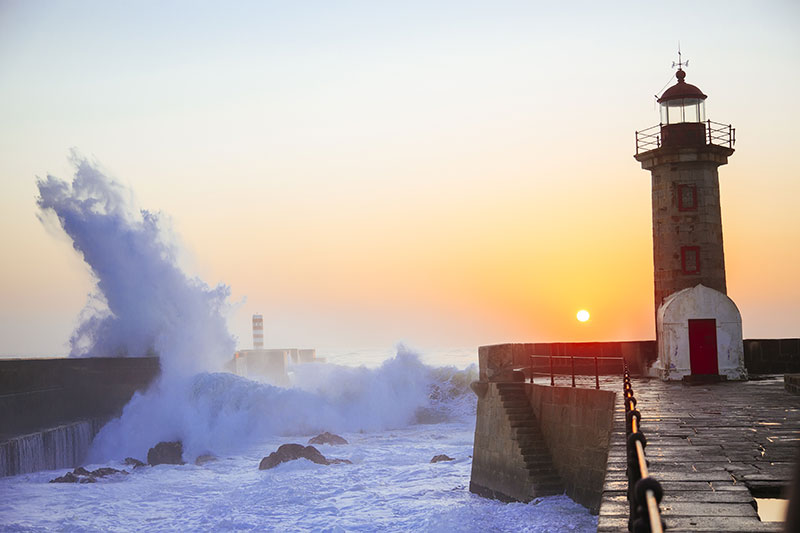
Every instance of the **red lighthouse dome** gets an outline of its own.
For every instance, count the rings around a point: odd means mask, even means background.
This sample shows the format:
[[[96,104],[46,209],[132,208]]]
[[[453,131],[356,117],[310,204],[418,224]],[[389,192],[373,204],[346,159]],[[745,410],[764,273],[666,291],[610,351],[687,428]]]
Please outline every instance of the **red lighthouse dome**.
[[[666,90],[659,99],[661,115],[661,136],[662,146],[690,146],[705,144],[705,100],[707,96],[697,87],[685,82],[686,72],[679,68],[676,73],[677,83]]]

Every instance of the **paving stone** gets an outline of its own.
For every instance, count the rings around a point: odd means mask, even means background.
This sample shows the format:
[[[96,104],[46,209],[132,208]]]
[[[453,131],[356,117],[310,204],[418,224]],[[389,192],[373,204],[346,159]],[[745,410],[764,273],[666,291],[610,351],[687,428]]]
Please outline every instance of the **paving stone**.
[[[646,453],[651,475],[661,483],[665,494],[660,506],[670,531],[744,532],[781,531],[782,523],[760,522],[751,490],[763,494],[779,494],[791,481],[800,446],[800,396],[785,392],[782,380],[775,379],[696,386],[634,378],[632,382],[638,410],[642,413],[642,429],[648,440]],[[627,531],[628,513],[626,467],[626,444],[622,395],[618,399],[598,527],[598,532]],[[622,388],[620,378],[618,385],[607,379],[603,381],[603,388]]]

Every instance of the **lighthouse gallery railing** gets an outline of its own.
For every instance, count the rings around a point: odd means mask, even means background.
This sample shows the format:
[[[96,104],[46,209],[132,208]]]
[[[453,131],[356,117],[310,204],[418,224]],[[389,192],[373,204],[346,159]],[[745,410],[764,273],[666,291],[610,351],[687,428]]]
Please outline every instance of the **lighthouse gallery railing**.
[[[735,144],[735,129],[732,125],[719,123],[707,119],[705,126],[705,139],[707,145],[725,146],[729,148],[733,148]],[[656,149],[661,147],[661,130],[664,124],[660,124],[635,132],[636,144],[636,154]]]

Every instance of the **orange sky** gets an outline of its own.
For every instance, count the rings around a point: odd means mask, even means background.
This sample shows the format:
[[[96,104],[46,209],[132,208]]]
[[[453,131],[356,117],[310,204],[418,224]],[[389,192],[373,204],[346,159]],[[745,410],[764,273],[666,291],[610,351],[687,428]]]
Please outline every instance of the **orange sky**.
[[[693,12],[678,23],[656,6],[557,8],[527,3],[481,5],[409,3],[389,7],[360,2],[298,6],[253,3],[232,10],[215,3],[159,4],[54,3],[48,7],[8,1],[0,9],[0,178],[0,243],[6,258],[0,265],[0,355],[61,354],[93,284],[86,268],[59,231],[44,227],[36,218],[35,176],[72,177],[66,157],[71,146],[96,158],[110,174],[133,189],[142,207],[167,213],[184,244],[183,267],[210,283],[229,283],[236,303],[228,322],[244,348],[250,347],[249,316],[264,314],[267,345],[330,347],[390,346],[401,339],[417,346],[465,346],[512,341],[652,339],[652,255],[649,175],[633,158],[635,132],[659,121],[652,97],[669,81],[678,38],[690,63],[687,80],[708,94],[707,117],[737,127],[737,151],[720,171],[728,291],[742,312],[746,337],[800,336],[800,251],[800,165],[793,152],[800,115],[794,103],[800,87],[800,9],[792,3],[677,3],[675,13]],[[578,309],[589,309],[593,318],[584,325],[574,319]]]

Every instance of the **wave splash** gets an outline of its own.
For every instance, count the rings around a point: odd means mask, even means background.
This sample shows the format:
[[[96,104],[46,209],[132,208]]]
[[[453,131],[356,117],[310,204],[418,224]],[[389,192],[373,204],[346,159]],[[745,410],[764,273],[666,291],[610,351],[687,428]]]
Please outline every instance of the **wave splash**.
[[[199,279],[187,277],[177,264],[178,243],[171,231],[166,217],[137,207],[131,190],[106,176],[98,167],[73,151],[71,158],[75,173],[71,183],[50,175],[37,181],[39,218],[55,217],[91,270],[96,287],[81,315],[80,323],[70,338],[70,355],[74,357],[111,356],[137,356],[159,353],[164,374],[181,373],[189,375],[201,370],[220,368],[221,363],[234,352],[235,342],[229,332],[223,315],[230,293],[229,287],[221,284],[212,288]]]
[[[182,440],[187,459],[203,453],[231,454],[266,436],[308,435],[319,432],[373,432],[421,423],[436,423],[474,413],[475,400],[467,385],[477,376],[474,367],[460,372],[454,368],[432,368],[421,363],[418,356],[404,347],[377,369],[355,368],[326,364],[308,364],[295,367],[292,388],[282,388],[223,373],[211,373],[233,354],[236,345],[223,316],[231,292],[225,284],[212,288],[201,280],[189,277],[178,267],[178,246],[164,215],[137,208],[131,190],[106,176],[99,168],[73,151],[71,159],[76,171],[70,183],[50,175],[38,180],[40,219],[54,216],[90,269],[97,285],[70,340],[71,356],[131,356],[159,353],[163,374],[146,392],[135,394],[120,417],[108,423],[96,436],[89,455],[93,461],[145,456],[148,449],[160,441]]]
[[[396,355],[375,369],[345,367],[331,364],[308,364],[295,367],[292,388],[283,388],[224,373],[202,373],[182,381],[174,381],[167,387],[162,382],[145,394],[136,394],[125,408],[121,417],[110,422],[99,432],[93,443],[90,458],[94,463],[130,456],[144,458],[148,449],[161,440],[183,440],[186,459],[206,453],[229,455],[242,450],[261,439],[272,436],[306,436],[326,431],[342,433],[372,432],[405,427],[415,424],[474,418],[476,401],[468,385],[478,376],[474,364],[463,371],[452,367],[434,368],[423,364],[415,353],[400,346]]]

